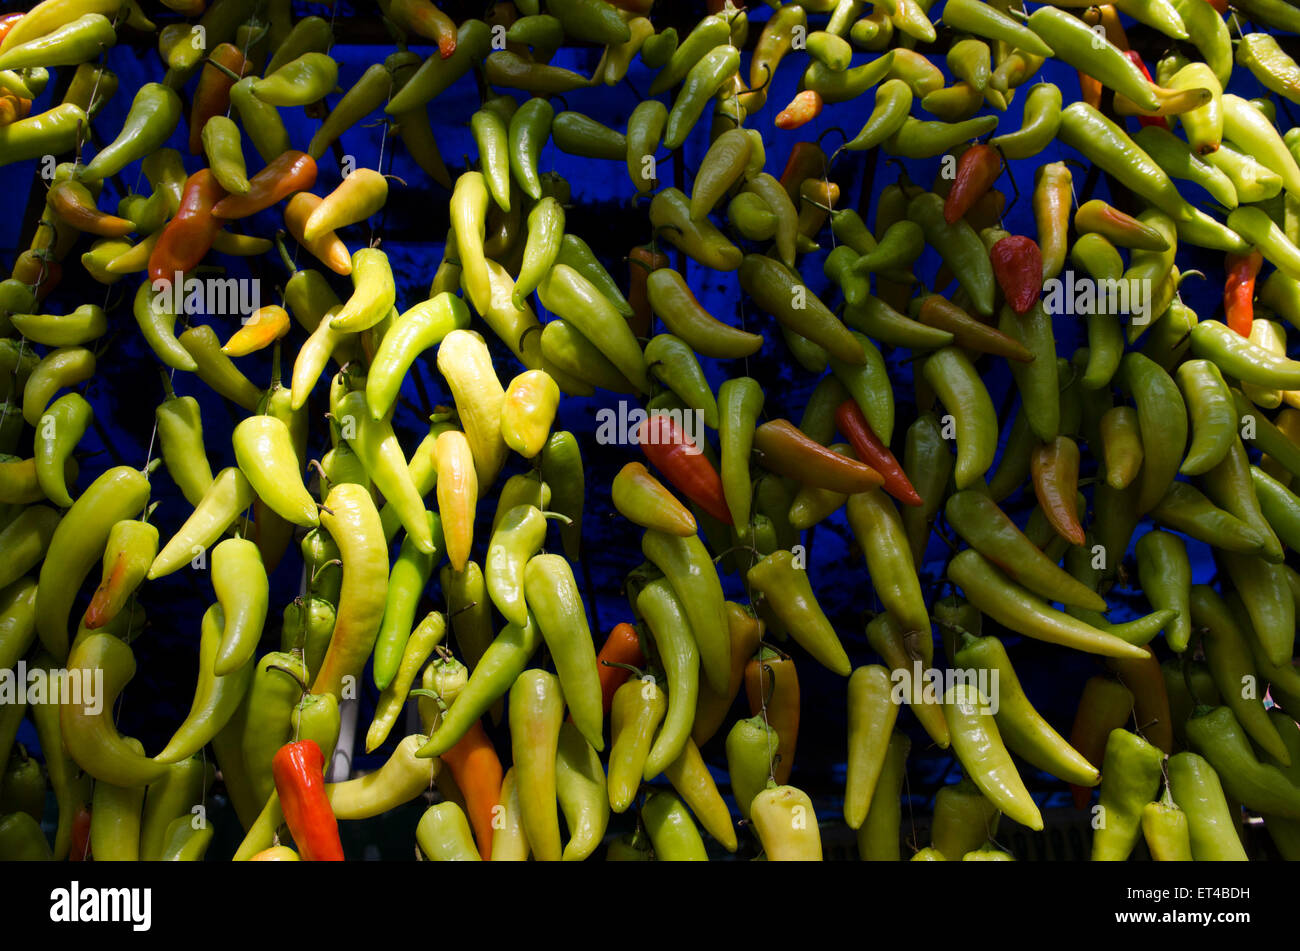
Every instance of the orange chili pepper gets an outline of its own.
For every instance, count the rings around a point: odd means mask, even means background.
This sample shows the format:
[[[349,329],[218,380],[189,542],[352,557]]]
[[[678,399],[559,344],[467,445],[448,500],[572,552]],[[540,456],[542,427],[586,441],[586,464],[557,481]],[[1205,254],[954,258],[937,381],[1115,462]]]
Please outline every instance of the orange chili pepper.
[[[67,860],[77,862],[90,861],[92,857],[90,844],[91,806],[83,803],[79,807],[73,820],[70,851]]]
[[[1170,702],[1161,666],[1151,649],[1147,648],[1147,655],[1144,659],[1107,658],[1107,665],[1115,671],[1120,681],[1132,694],[1136,731],[1150,743],[1168,754],[1173,754],[1173,728]]]
[[[230,108],[230,91],[236,80],[218,66],[223,67],[241,78],[250,73],[252,68],[241,51],[231,43],[225,42],[217,46],[210,55],[201,72],[194,95],[190,115],[189,150],[194,155],[204,154],[201,136],[204,125],[215,115],[225,115]]]
[[[232,195],[221,199],[213,210],[215,215],[228,221],[249,216],[273,205],[296,192],[308,190],[314,185],[317,174],[317,163],[307,153],[291,149],[279,156],[249,180],[249,192],[244,195]]]
[[[779,180],[797,207],[799,201],[800,187],[805,180],[811,177],[822,178],[827,170],[827,157],[821,148],[814,142],[799,142],[792,149],[786,165]]]
[[[2,95],[0,99],[0,126],[8,125],[15,121],[27,117],[30,112],[32,101],[11,95]]]
[[[1253,322],[1253,305],[1256,279],[1263,262],[1262,252],[1253,247],[1246,255],[1227,254],[1225,269],[1224,306],[1227,325],[1243,337],[1249,337]]]
[[[944,204],[944,219],[950,225],[960,220],[981,196],[988,191],[1001,174],[1002,162],[1001,154],[994,148],[985,144],[975,144],[962,153],[957,165],[952,185]]]
[[[797,94],[791,101],[777,116],[774,123],[776,127],[785,130],[797,129],[820,115],[823,107],[823,100],[820,94],[814,90],[806,90]]]
[[[11,272],[11,277],[35,288],[36,301],[40,302],[59,285],[62,275],[62,266],[60,262],[42,252],[29,249],[19,255]]]
[[[457,26],[451,18],[428,0],[391,0],[387,13],[393,21],[408,31],[438,43],[440,58],[445,60],[455,52],[457,41]]]
[[[463,737],[440,758],[450,771],[457,787],[462,794],[481,857],[485,860],[490,860],[493,834],[493,811],[499,803],[503,777],[503,770],[497,754],[480,721],[476,720]]]
[[[321,197],[305,190],[292,196],[286,205],[284,218],[287,229],[296,241],[334,272],[344,276],[350,275],[352,270],[351,255],[347,247],[334,231],[326,231],[311,242],[305,238],[305,223],[312,213],[323,201]]]
[[[215,214],[215,208],[227,194],[216,180],[210,169],[204,168],[187,177],[179,209],[173,218],[163,229],[149,257],[148,274],[151,282],[164,281],[170,283],[177,272],[184,273],[196,267],[211,248],[214,238],[227,222]]]
[[[222,352],[232,357],[244,356],[262,349],[286,335],[290,326],[289,315],[285,309],[277,305],[269,305],[260,308],[234,333],[222,348]]]
[[[67,180],[54,185],[48,190],[47,201],[59,219],[78,231],[109,238],[122,237],[135,230],[135,224],[129,220],[104,213],[96,207],[94,197],[86,187],[77,181]]]
[[[597,656],[598,668],[602,691],[604,713],[609,714],[614,694],[632,674],[628,669],[614,665],[623,664],[639,668],[646,662],[635,627],[627,623],[620,623],[613,628]]]
[[[1058,435],[1053,441],[1036,446],[1031,457],[1031,475],[1035,493],[1046,518],[1056,532],[1076,546],[1085,544],[1086,537],[1077,512],[1079,453],[1077,444],[1067,436]]]
[[[773,773],[778,784],[784,784],[790,776],[796,749],[800,716],[800,698],[798,681],[793,659],[764,647],[747,665],[745,671],[745,690],[751,715],[757,716],[766,711],[766,721],[777,732],[778,742]]]
[[[0,42],[2,42],[7,34],[24,14],[21,11],[0,16]]]
[[[633,311],[633,315],[628,322],[635,336],[639,338],[649,338],[653,315],[647,292],[647,279],[652,271],[671,265],[668,256],[647,244],[633,248],[628,254],[629,270],[629,289],[627,299]]]

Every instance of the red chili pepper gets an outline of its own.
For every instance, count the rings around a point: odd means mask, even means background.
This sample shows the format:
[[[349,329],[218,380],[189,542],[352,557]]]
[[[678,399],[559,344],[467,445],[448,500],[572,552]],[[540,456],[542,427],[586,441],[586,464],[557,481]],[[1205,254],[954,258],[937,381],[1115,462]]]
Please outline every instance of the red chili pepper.
[[[308,154],[291,149],[279,156],[249,180],[249,192],[244,195],[232,195],[222,199],[214,210],[216,215],[227,220],[232,220],[252,215],[299,191],[310,189],[315,183],[317,175],[317,163]]]
[[[1263,262],[1262,253],[1253,247],[1247,255],[1226,254],[1226,276],[1224,292],[1224,305],[1227,325],[1243,337],[1250,337],[1253,320],[1253,303],[1256,279]]]
[[[185,273],[196,267],[211,248],[216,235],[225,224],[225,220],[215,214],[215,207],[228,195],[217,181],[210,169],[204,168],[194,173],[186,180],[179,208],[175,216],[164,228],[149,258],[148,271],[150,280],[171,282],[177,272]]]
[[[627,299],[634,313],[628,322],[635,336],[642,338],[649,338],[653,315],[648,299],[647,282],[649,274],[656,269],[668,267],[670,263],[668,256],[648,245],[633,247],[628,255],[629,269],[629,289]]]
[[[24,14],[20,12],[0,16],[0,41],[1,43],[7,34]]]
[[[302,859],[306,861],[344,861],[344,855],[339,835],[338,825],[326,792],[323,774],[324,756],[316,741],[308,739],[287,743],[278,750],[272,759],[272,772],[284,817]]]
[[[604,713],[609,714],[614,694],[632,675],[626,668],[613,665],[621,663],[638,668],[645,664],[645,658],[634,626],[628,623],[620,623],[613,628],[597,656],[598,668],[602,691]]]
[[[201,133],[208,120],[216,115],[225,115],[230,108],[230,91],[236,81],[218,66],[244,77],[252,69],[241,51],[231,43],[222,43],[213,50],[200,75],[194,96],[190,114],[189,150],[191,154],[198,155],[203,153]]]
[[[1221,15],[1227,15],[1228,11],[1228,0],[1207,0],[1214,9]]]
[[[953,224],[960,220],[977,200],[990,189],[1001,173],[1002,159],[998,150],[986,144],[976,144],[965,150],[958,161],[953,183],[944,203],[944,218],[947,223]]]
[[[92,812],[90,805],[82,804],[78,808],[73,821],[71,836],[71,842],[68,860],[80,862],[91,860],[90,832]]]
[[[1148,69],[1137,51],[1128,48],[1124,53],[1141,71],[1148,81],[1154,82]],[[1169,125],[1166,119],[1161,116],[1138,116],[1139,123],[1142,127],[1155,126],[1168,129]]]
[[[820,115],[823,107],[823,100],[820,94],[813,90],[806,90],[797,94],[785,108],[774,118],[776,127],[785,130],[797,129]]]
[[[672,418],[664,413],[653,412],[638,427],[637,440],[646,456],[656,468],[660,470],[672,485],[723,524],[732,525],[733,521],[727,506],[720,477],[703,452]]]
[[[852,400],[846,400],[837,408],[835,416],[837,427],[848,439],[858,459],[875,469],[884,479],[883,488],[887,493],[907,505],[920,506],[923,502],[891,451],[875,435],[857,403]]]
[[[1003,292],[1009,306],[1018,314],[1026,314],[1037,303],[1042,289],[1043,271],[1041,252],[1036,242],[1027,236],[1009,235],[995,243],[990,250],[990,258],[996,279]]]

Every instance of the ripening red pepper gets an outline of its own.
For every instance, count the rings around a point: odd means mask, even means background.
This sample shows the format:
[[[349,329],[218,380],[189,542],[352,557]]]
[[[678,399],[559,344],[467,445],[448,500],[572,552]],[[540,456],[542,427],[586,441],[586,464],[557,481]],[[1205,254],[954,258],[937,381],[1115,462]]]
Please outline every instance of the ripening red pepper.
[[[625,622],[616,625],[611,631],[597,656],[598,668],[602,692],[604,713],[609,714],[614,694],[631,676],[631,671],[616,664],[640,667],[646,663],[635,627]]]
[[[985,144],[974,144],[963,153],[958,161],[952,186],[944,202],[944,219],[950,225],[962,219],[975,202],[990,189],[1001,173],[1002,159],[997,149]]]
[[[1150,82],[1155,82],[1137,50],[1127,49],[1125,54],[1140,70],[1146,79]],[[1168,129],[1169,125],[1166,119],[1162,116],[1137,116],[1141,127],[1154,126]]]
[[[313,740],[308,739],[287,743],[278,750],[272,759],[272,771],[284,818],[302,859],[306,861],[344,861],[337,821],[326,792],[323,773],[324,757],[319,745]]]
[[[732,525],[733,521],[726,503],[721,480],[717,472],[698,446],[668,414],[654,412],[638,426],[637,440],[646,456],[673,486],[723,524]]]
[[[433,40],[438,44],[440,59],[448,59],[456,51],[458,31],[455,22],[429,0],[392,0],[388,10],[389,16],[399,25],[405,29],[427,39]]]
[[[1253,303],[1256,279],[1263,262],[1262,252],[1253,247],[1246,255],[1227,254],[1225,268],[1224,306],[1227,326],[1244,337],[1250,337],[1253,320]]]
[[[837,427],[848,439],[859,459],[880,473],[884,480],[882,488],[890,495],[907,505],[920,506],[923,502],[891,451],[879,439],[871,429],[856,401],[849,399],[840,404],[835,413]]]
[[[804,90],[796,95],[791,101],[777,116],[774,121],[776,127],[785,130],[797,129],[816,118],[821,114],[823,106],[823,100],[820,94],[814,90]]]
[[[297,192],[310,189],[315,183],[317,175],[317,165],[310,155],[296,150],[289,150],[280,155],[249,180],[249,191],[242,195],[230,195],[221,200],[214,212],[220,217],[229,220],[247,217],[267,208]]]
[[[214,115],[225,115],[230,109],[230,91],[236,80],[219,67],[223,67],[241,78],[251,72],[251,66],[238,48],[229,42],[221,44],[214,49],[202,69],[195,92],[190,113],[189,150],[194,155],[204,154],[201,134],[204,126]]]
[[[204,168],[194,173],[186,180],[179,209],[173,218],[164,228],[149,258],[148,271],[150,280],[171,282],[176,272],[186,273],[196,267],[211,248],[216,235],[224,226],[226,221],[214,214],[215,207],[227,194],[217,181],[211,170]]]
[[[1039,299],[1043,283],[1043,268],[1041,252],[1037,243],[1029,237],[1020,235],[1009,235],[995,243],[990,250],[990,257],[994,274],[1009,306],[1018,314],[1022,315],[1029,312]]]

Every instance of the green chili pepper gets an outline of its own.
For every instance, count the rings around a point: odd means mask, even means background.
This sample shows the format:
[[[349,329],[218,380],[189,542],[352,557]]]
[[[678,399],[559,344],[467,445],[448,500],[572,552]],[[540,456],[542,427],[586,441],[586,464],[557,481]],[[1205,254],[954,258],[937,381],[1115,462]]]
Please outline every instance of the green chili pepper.
[[[1247,857],[1239,838],[1218,776],[1206,760],[1193,752],[1181,752],[1169,758],[1167,765],[1169,792],[1186,817],[1192,859],[1202,861],[1244,861]]]
[[[575,561],[579,559],[581,550],[581,532],[585,486],[584,470],[576,437],[569,431],[553,432],[542,451],[540,469],[543,481],[550,487],[553,508],[569,520],[561,526],[561,537],[566,557]]]
[[[953,661],[963,667],[997,672],[998,708],[994,716],[1001,736],[1008,748],[1034,766],[1075,785],[1092,786],[1098,783],[1099,771],[1064,740],[1034,708],[1025,695],[1001,640],[990,636],[978,637],[964,633]]]
[[[1061,419],[1060,384],[1055,356],[1056,348],[1051,317],[1039,301],[1027,313],[1020,315],[1007,305],[1000,310],[999,330],[1022,344],[1034,358],[1029,362],[1011,362],[1010,367],[1021,397],[1022,410],[1031,431],[1043,442],[1051,441],[1059,435]]]
[[[181,99],[175,90],[160,83],[145,83],[137,92],[118,137],[100,150],[79,174],[82,180],[101,181],[116,174],[132,162],[146,157],[164,145],[178,124],[182,113]]]
[[[1156,798],[1162,776],[1163,755],[1160,750],[1136,735],[1125,730],[1112,730],[1107,740],[1102,768],[1101,794],[1091,856],[1094,861],[1125,861],[1141,836],[1142,808]]]
[[[292,711],[303,694],[302,684],[307,680],[303,657],[293,653],[269,652],[258,661],[248,693],[248,708],[242,738],[243,760],[256,797],[262,803],[275,791],[271,771],[271,761],[274,754],[283,744],[293,739]]]
[[[794,564],[790,551],[777,551],[751,567],[747,574],[748,583],[762,595],[768,608],[796,641],[820,663],[841,676],[848,676],[852,668],[837,635],[818,603],[809,583],[806,571]]]
[[[650,529],[643,535],[642,550],[647,559],[662,571],[682,607],[698,651],[699,665],[709,686],[719,693],[726,692],[731,667],[728,628],[721,584],[709,553],[697,536],[682,537]]]
[[[555,555],[536,555],[529,560],[524,570],[524,585],[528,606],[532,609],[556,666],[570,712],[582,733],[597,750],[603,750],[602,722],[603,708],[597,662],[584,607],[571,569],[562,557]]]
[[[34,438],[35,475],[42,491],[47,498],[59,507],[66,508],[74,504],[65,481],[66,465],[93,417],[93,410],[88,402],[77,393],[67,393],[51,404],[39,420]]]
[[[949,346],[928,357],[922,368],[923,375],[947,410],[954,417],[957,446],[955,485],[959,490],[969,487],[982,478],[992,464],[997,447],[997,419],[991,400],[974,366],[961,350]]]
[[[721,448],[720,471],[725,498],[735,526],[748,526],[753,493],[750,475],[750,457],[754,432],[764,401],[764,394],[758,382],[749,376],[725,381],[719,389],[720,414],[719,435]]]
[[[1188,483],[1175,482],[1170,487],[1166,495],[1151,512],[1153,518],[1158,522],[1222,550],[1249,553],[1260,553],[1265,543],[1253,527],[1235,515],[1217,507],[1203,494]]]
[[[1267,718],[1261,697],[1253,694],[1248,686],[1258,679],[1247,637],[1233,617],[1223,599],[1205,585],[1194,585],[1191,590],[1190,611],[1193,624],[1204,629],[1204,644],[1207,662],[1217,689],[1239,723],[1263,749],[1283,760],[1287,758],[1286,749],[1272,722]]]
[[[668,242],[696,261],[715,270],[728,271],[738,270],[745,255],[707,219],[693,220],[690,216],[689,200],[679,188],[667,188],[657,192],[651,202],[649,211],[652,228]]]
[[[995,282],[987,250],[976,232],[964,218],[950,225],[943,218],[943,199],[930,192],[915,197],[908,205],[907,216],[923,228],[927,243],[936,249],[943,260],[955,274],[961,287],[969,294],[978,313],[990,317],[993,313]]]
[[[264,162],[269,163],[291,149],[291,145],[287,131],[276,107],[262,101],[253,94],[253,85],[259,80],[254,76],[247,76],[234,84],[230,91],[231,104],[238,115],[244,132]]]
[[[1038,549],[997,505],[990,497],[977,490],[964,490],[951,495],[946,503],[945,514],[950,524],[976,551],[1005,568],[1018,583],[1046,599],[1099,611],[1106,611],[1106,602],[1092,590],[1072,578]]]
[[[952,738],[953,748],[968,771],[968,775],[990,801],[1014,820],[1032,829],[1042,828],[1041,815],[1025,787],[1002,741],[987,699],[971,684],[958,684],[945,691],[943,708]]]
[[[1257,758],[1241,725],[1228,706],[1200,707],[1187,722],[1186,729],[1188,739],[1195,751],[1205,757],[1218,775],[1228,796],[1250,809],[1290,819],[1300,819],[1300,793],[1280,769]]]
[[[651,780],[677,759],[689,739],[699,685],[700,657],[693,632],[682,605],[667,579],[661,578],[647,584],[636,596],[636,607],[647,624],[658,656],[667,674],[669,701],[663,724],[647,756],[643,776]]]

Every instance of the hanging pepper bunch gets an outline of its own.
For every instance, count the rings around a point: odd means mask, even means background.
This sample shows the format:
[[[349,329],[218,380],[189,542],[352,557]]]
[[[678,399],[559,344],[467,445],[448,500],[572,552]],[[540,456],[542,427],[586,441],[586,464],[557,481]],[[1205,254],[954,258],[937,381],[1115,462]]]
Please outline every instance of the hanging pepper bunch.
[[[728,853],[820,861],[819,823],[842,815],[864,860],[1009,860],[999,820],[1044,830],[1044,791],[1068,788],[1091,822],[1092,859],[1244,860],[1262,848],[1239,833],[1242,809],[1259,817],[1277,855],[1300,859],[1300,680],[1292,664],[1300,577],[1285,561],[1300,545],[1300,363],[1289,358],[1286,323],[1300,327],[1300,129],[1281,130],[1276,98],[1300,103],[1300,70],[1272,33],[1300,33],[1300,12],[1278,0],[1162,0],[1015,11],[981,0],[810,0],[745,10],[726,0],[680,36],[640,0],[513,0],[459,24],[429,0],[380,0],[395,49],[342,90],[331,20],[293,17],[288,0],[169,0],[154,23],[135,0],[46,0],[0,19],[0,167],[37,160],[44,207],[0,294],[0,669],[103,680],[102,702],[0,702],[0,859],[202,860],[214,837],[207,795],[218,780],[244,833],[236,860],[343,860],[346,826],[422,800],[413,836],[424,860],[702,860]],[[193,705],[156,754],[119,730],[114,705],[132,680],[151,584],[193,568],[201,595]],[[94,384],[108,342],[138,332],[164,381],[145,460],[100,469],[81,451],[109,405]],[[570,230],[573,188],[551,169],[561,154],[606,170],[646,226],[620,280],[598,235]],[[286,270],[281,293],[222,336],[187,305],[190,280],[229,256]],[[845,733],[803,742],[847,749],[844,789],[818,789],[795,769],[802,707],[798,669],[844,680]],[[842,523],[860,551],[876,609],[865,621],[867,654],[823,606],[814,529]],[[404,190],[445,201],[450,226],[426,294],[409,295],[382,223]],[[593,498],[637,527],[642,555],[601,551],[627,573],[625,615],[604,635],[589,574]],[[1025,638],[1094,658],[1069,729],[1038,712],[1052,691],[1015,671]],[[902,839],[909,756],[920,735],[964,774],[935,797],[929,844]],[[441,157],[431,113],[477,81],[472,160],[452,169]],[[621,433],[595,432],[618,473],[604,486],[565,398],[618,396]],[[429,181],[406,181],[344,155],[341,142],[376,121]],[[161,78],[136,88],[118,129],[102,118],[120,88],[109,50],[149,43]],[[647,92],[617,128],[569,107],[564,95],[625,84]],[[1187,250],[1223,260],[1222,318],[1191,307]],[[817,139],[777,150],[777,135],[856,111],[861,128],[828,157]],[[107,298],[46,313],[77,252]],[[852,177],[887,156],[901,171],[856,208],[841,206]],[[194,394],[208,389],[235,415],[228,458]],[[301,595],[272,614],[272,575],[285,560],[301,567]],[[796,419],[763,381],[803,377],[812,388]],[[1168,49],[1152,69],[1126,36],[1134,20]],[[1018,219],[1000,186],[1037,159]],[[365,751],[385,758],[377,772],[350,775],[362,708]],[[429,429],[416,441],[395,418],[418,395]],[[768,103],[784,61],[802,72],[790,101]],[[987,381],[1006,370],[1018,410],[999,413]],[[154,512],[161,478],[184,499],[183,518]],[[734,280],[737,322],[703,290]],[[593,52],[585,72],[553,62],[562,46]],[[41,832],[46,781],[58,806],[53,844]],[[1151,610],[1132,619],[1111,610],[1126,590]],[[24,717],[35,727],[41,763],[15,741]],[[669,170],[671,155],[699,143],[697,168]],[[1086,346],[1064,350],[1072,318],[1086,317]],[[1070,81],[1029,83],[1055,59]],[[414,702],[420,731],[392,733]],[[1260,98],[1226,92],[1248,73]],[[439,380],[447,406],[429,401],[424,378]],[[1020,127],[1001,121],[1019,95]]]

